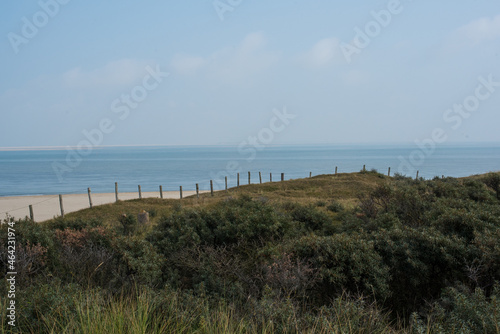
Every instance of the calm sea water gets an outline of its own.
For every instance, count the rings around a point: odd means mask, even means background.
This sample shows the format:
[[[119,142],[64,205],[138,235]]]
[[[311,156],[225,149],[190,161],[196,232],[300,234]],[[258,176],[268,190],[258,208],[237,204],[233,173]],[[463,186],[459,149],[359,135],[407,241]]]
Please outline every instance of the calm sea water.
[[[118,182],[120,192],[135,192],[139,183],[143,191],[157,191],[160,184],[165,191],[176,190],[182,185],[184,190],[194,190],[197,182],[201,189],[208,190],[211,178],[216,189],[224,189],[224,176],[228,177],[229,186],[236,186],[236,173],[241,172],[241,185],[248,182],[248,171],[252,172],[252,183],[258,183],[258,171],[262,172],[263,181],[269,181],[269,174],[273,172],[273,180],[278,180],[282,171],[287,179],[308,177],[311,171],[313,175],[333,173],[337,165],[339,172],[359,172],[365,164],[368,170],[373,168],[386,174],[389,166],[392,174],[398,172],[413,176],[419,169],[419,175],[426,178],[443,175],[458,177],[500,170],[500,144],[437,147],[430,155],[414,145],[402,146],[292,146],[268,147],[260,151],[251,151],[246,148],[240,152],[237,147],[127,147],[94,149],[87,156],[75,155],[66,150],[24,151],[0,151],[0,196],[85,193],[88,186],[95,192],[114,192],[114,183]]]

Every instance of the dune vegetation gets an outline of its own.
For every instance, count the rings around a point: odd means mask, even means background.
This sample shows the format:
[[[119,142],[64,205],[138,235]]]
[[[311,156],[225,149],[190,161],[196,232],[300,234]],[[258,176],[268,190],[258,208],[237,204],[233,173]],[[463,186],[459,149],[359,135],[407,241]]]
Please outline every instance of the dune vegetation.
[[[317,176],[305,179],[243,186],[224,191],[176,200],[145,199],[120,202],[84,210],[42,223],[6,218],[1,226],[0,265],[2,278],[8,271],[7,229],[10,222],[16,232],[16,328],[7,324],[8,282],[3,278],[0,284],[0,333],[500,333],[500,173],[492,173],[462,178],[411,179],[400,175],[388,177],[374,170],[357,173]],[[150,223],[140,225],[136,215],[144,210],[149,213]]]

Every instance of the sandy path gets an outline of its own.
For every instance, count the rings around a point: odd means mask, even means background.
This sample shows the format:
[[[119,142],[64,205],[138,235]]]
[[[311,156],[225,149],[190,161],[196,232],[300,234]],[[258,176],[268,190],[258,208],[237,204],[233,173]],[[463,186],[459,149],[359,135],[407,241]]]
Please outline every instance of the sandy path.
[[[61,214],[58,195],[42,195],[38,196],[28,196],[0,197],[0,220],[3,220],[7,214],[17,219],[29,216],[29,205],[33,206],[34,217],[35,221],[42,221],[50,219]],[[63,195],[63,205],[65,213],[74,212],[89,207],[88,194],[70,194],[68,195]],[[92,193],[92,198],[93,206],[112,203],[115,202],[115,193]],[[119,200],[138,199],[138,192],[132,193],[119,193]],[[163,191],[163,198],[171,198],[175,199],[180,197],[179,192],[175,191]],[[142,198],[160,198],[159,192],[142,192]],[[197,193],[194,191],[183,191],[183,198]],[[200,191],[201,194],[208,191]]]

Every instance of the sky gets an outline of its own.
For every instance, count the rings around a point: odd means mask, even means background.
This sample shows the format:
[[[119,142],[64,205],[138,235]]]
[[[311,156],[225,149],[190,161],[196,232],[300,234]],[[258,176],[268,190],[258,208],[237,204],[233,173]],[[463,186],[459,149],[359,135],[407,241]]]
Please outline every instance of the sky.
[[[340,144],[457,143],[500,142],[500,4],[498,0],[386,1],[280,0],[267,1],[245,0],[176,0],[116,1],[46,0],[34,1],[4,0],[0,5],[0,102],[1,114],[0,147],[134,145],[237,145],[253,141],[255,145],[310,144]]]

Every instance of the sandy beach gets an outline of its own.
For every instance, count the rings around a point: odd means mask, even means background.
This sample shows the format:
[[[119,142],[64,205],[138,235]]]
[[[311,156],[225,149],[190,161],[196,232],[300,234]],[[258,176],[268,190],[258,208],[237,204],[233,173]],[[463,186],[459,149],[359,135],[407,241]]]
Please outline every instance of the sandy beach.
[[[28,196],[0,197],[0,219],[4,219],[7,214],[17,219],[26,217],[30,215],[29,210],[29,205],[33,205],[34,218],[36,222],[44,221],[61,215],[58,195],[40,195],[38,196]],[[63,196],[63,205],[65,213],[75,212],[82,209],[89,208],[89,203],[88,194],[69,194]],[[93,206],[96,206],[115,202],[115,193],[91,193]],[[139,197],[137,192],[131,193],[119,193],[119,200],[125,200],[138,199]],[[178,199],[181,195],[176,191],[163,191],[163,198],[174,199]],[[159,192],[142,192],[142,198],[160,198]],[[183,191],[183,197],[194,195],[196,191]],[[200,191],[201,194],[208,191]]]

